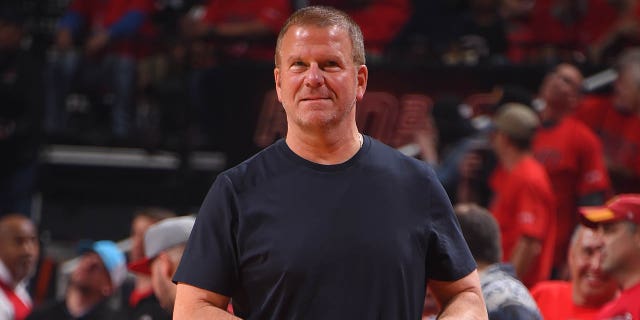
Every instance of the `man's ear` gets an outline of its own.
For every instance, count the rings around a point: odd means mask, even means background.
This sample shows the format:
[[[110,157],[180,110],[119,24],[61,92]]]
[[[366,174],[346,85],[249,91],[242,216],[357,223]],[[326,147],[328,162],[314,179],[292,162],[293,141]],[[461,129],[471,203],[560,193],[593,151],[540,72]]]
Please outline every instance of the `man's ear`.
[[[275,87],[279,103],[280,102],[282,102],[281,93],[281,78],[280,71],[278,67],[277,67],[275,68],[274,69],[274,75]]]
[[[356,77],[357,81],[357,85],[356,98],[357,101],[361,101],[365,93],[367,87],[368,77],[368,69],[366,65],[360,65],[358,68]]]
[[[638,249],[640,249],[640,225],[636,225],[635,229],[634,238],[633,236],[634,242],[635,244]]]

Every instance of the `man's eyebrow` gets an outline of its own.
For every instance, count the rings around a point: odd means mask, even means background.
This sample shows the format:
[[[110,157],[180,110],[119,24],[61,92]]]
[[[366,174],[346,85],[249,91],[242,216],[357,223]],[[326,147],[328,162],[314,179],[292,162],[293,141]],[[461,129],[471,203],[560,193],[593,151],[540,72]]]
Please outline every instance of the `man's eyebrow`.
[[[291,56],[289,57],[284,61],[289,62],[300,61],[302,60],[301,56],[297,55],[295,56]]]

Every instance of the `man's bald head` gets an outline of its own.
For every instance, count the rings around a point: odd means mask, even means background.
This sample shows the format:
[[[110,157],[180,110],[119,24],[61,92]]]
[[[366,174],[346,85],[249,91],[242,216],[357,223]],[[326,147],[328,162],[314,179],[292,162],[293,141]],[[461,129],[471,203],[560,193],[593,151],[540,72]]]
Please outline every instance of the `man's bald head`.
[[[36,264],[39,252],[39,245],[37,237],[37,230],[35,226],[29,218],[20,214],[10,214],[0,217],[0,259],[5,265],[9,271],[12,277],[13,286],[23,280],[33,272]]]

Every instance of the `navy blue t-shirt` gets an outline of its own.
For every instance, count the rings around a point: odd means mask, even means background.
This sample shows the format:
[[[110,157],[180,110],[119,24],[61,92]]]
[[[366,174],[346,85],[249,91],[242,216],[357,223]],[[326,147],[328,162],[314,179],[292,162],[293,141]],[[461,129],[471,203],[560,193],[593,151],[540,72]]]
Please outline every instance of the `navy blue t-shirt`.
[[[220,174],[204,200],[174,280],[232,297],[235,314],[246,319],[420,319],[428,279],[447,281],[458,280],[473,271],[476,265],[461,234],[449,200],[431,168],[423,162],[405,156],[393,149],[369,137],[365,137],[363,146],[354,157],[344,163],[336,165],[320,165],[299,157],[281,140],[239,165]]]

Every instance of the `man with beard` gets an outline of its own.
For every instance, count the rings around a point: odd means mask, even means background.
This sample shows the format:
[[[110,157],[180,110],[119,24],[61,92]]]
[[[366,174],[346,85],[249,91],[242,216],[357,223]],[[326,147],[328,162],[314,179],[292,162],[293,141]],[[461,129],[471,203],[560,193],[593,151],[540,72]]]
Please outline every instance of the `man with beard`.
[[[28,278],[33,272],[36,264],[39,251],[39,246],[37,236],[36,229],[32,222],[25,216],[17,214],[9,214],[0,218],[0,319],[12,319],[21,320],[25,318],[31,310],[32,302],[30,297],[26,289],[26,282]]]
[[[285,22],[276,44],[274,79],[277,96],[285,109],[288,135],[246,161],[218,175],[201,207],[179,266],[173,278],[177,282],[174,319],[232,319],[225,309],[231,300],[235,316],[251,319],[417,319],[422,315],[427,284],[442,307],[439,319],[487,319],[475,263],[462,236],[449,200],[431,168],[424,162],[408,157],[372,138],[360,133],[356,123],[356,104],[362,100],[366,90],[368,75],[361,29],[346,13],[332,8],[310,6],[297,11]]]
[[[123,252],[111,241],[104,240],[96,242],[80,257],[76,267],[71,275],[64,301],[59,301],[36,309],[27,319],[35,320],[40,319],[74,320],[85,319],[99,320],[108,319],[121,319],[121,316],[106,303],[109,297],[113,295],[123,282],[126,276],[126,260]]]

